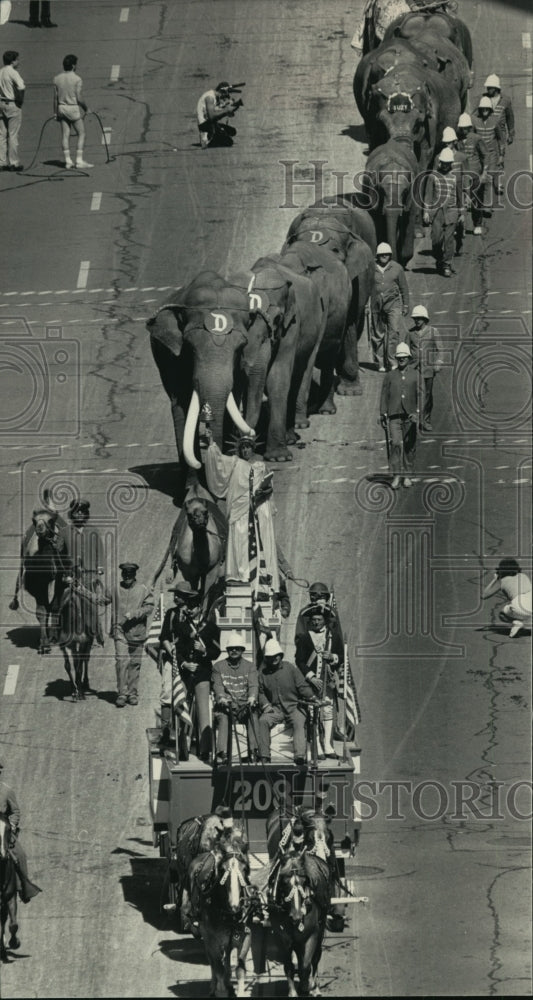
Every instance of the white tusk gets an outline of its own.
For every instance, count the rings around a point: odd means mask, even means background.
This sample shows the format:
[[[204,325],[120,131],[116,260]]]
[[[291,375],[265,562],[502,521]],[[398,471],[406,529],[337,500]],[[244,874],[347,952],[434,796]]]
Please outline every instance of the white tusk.
[[[200,409],[200,401],[197,391],[193,390],[187,414],[184,432],[183,443],[183,452],[185,460],[190,467],[197,470],[201,469],[201,464],[196,458],[194,452],[194,440]]]
[[[229,414],[239,431],[246,434],[255,435],[255,431],[248,425],[247,425],[238,408],[232,392],[230,392],[226,402],[226,407]]]

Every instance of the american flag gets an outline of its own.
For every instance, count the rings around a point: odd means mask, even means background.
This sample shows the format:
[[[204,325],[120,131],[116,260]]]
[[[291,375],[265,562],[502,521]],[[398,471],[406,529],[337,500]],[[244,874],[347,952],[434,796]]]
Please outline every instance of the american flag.
[[[174,715],[178,716],[183,724],[192,728],[192,721],[188,707],[186,689],[178,666],[176,652],[174,646],[172,660],[172,705]]]
[[[249,577],[252,594],[256,598],[260,588],[268,593],[269,581],[262,543],[255,509],[254,494],[254,473],[252,467],[249,476],[249,503],[248,538]]]
[[[159,640],[164,614],[164,599],[163,594],[160,594],[159,603],[156,605],[154,614],[149,628],[147,640],[144,647],[147,654],[158,664],[160,645]]]
[[[344,700],[345,708],[345,731],[348,738],[353,739],[355,732],[355,726],[361,722],[361,712],[349,657],[347,645],[345,644],[344,650],[345,654],[344,658],[345,662],[344,669],[339,672],[339,688],[338,693],[340,698]],[[332,586],[331,591],[332,596],[331,603],[331,607],[337,615],[337,606],[334,591]],[[344,682],[346,677],[346,691]]]

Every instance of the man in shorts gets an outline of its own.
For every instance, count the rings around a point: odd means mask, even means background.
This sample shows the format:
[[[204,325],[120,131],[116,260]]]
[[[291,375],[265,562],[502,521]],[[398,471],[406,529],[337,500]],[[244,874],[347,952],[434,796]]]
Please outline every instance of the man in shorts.
[[[70,54],[63,59],[63,72],[54,77],[54,110],[57,120],[61,123],[62,135],[62,147],[65,158],[65,169],[71,169],[74,165],[71,158],[69,144],[71,127],[78,136],[75,168],[89,168],[94,165],[83,160],[83,153],[85,141],[85,127],[81,111],[87,114],[88,108],[81,95],[82,91],[82,80],[75,71],[77,66],[77,56]]]

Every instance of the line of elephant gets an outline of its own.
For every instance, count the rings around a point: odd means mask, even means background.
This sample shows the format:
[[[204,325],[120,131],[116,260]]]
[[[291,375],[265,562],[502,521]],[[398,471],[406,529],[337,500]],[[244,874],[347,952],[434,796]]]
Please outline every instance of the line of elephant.
[[[459,116],[467,107],[468,91],[473,81],[473,53],[470,32],[460,19],[445,12],[429,13],[413,12],[399,16],[390,23],[380,44],[360,59],[355,72],[353,87],[357,107],[365,123],[369,144],[369,154],[361,183],[362,193],[360,204],[369,205],[376,227],[378,240],[390,243],[394,257],[405,267],[414,254],[414,237],[423,235],[419,227],[419,198],[412,196],[415,180],[431,167],[445,127],[456,127]]]
[[[292,222],[281,252],[259,258],[250,269],[225,278],[213,271],[200,272],[186,287],[176,290],[148,322],[153,356],[171,404],[182,489],[197,477],[201,466],[197,452],[199,415],[205,402],[211,406],[213,439],[223,451],[235,430],[242,432],[260,427],[260,419],[266,408],[266,460],[291,461],[291,446],[298,441],[297,430],[309,426],[309,403],[315,366],[321,372],[316,409],[325,414],[335,413],[334,390],[343,395],[360,395],[358,341],[364,326],[365,308],[374,284],[376,240],[375,226],[369,214],[342,197],[328,199],[301,212]]]
[[[298,430],[308,427],[314,367],[320,371],[320,386],[315,407],[322,415],[335,413],[334,395],[360,395],[358,344],[364,325],[365,308],[374,286],[376,244],[384,239],[391,244],[394,256],[405,266],[413,254],[416,204],[411,192],[415,176],[430,165],[445,125],[456,124],[472,81],[472,45],[467,27],[452,15],[411,13],[392,22],[381,45],[362,59],[355,74],[354,93],[368,132],[370,149],[363,187],[363,202],[356,193],[327,198],[305,209],[292,221],[281,251],[259,258],[250,269],[225,277],[214,271],[201,271],[186,287],[178,288],[147,322],[153,356],[171,406],[180,471],[175,499],[183,499],[187,486],[197,481],[201,466],[198,454],[198,423],[204,403],[211,405],[213,440],[225,451],[232,432],[261,428],[260,418],[266,414],[266,461],[290,461]],[[367,212],[363,206],[364,196],[373,186],[377,206]]]

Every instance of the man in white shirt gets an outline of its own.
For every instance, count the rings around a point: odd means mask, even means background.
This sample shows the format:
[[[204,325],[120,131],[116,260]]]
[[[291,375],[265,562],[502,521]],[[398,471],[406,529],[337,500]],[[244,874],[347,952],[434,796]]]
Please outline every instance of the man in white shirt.
[[[25,87],[24,81],[17,70],[19,53],[8,49],[3,55],[3,67],[0,71],[0,169],[19,172],[23,170],[18,158],[18,139],[22,118],[21,109],[24,101]]]

